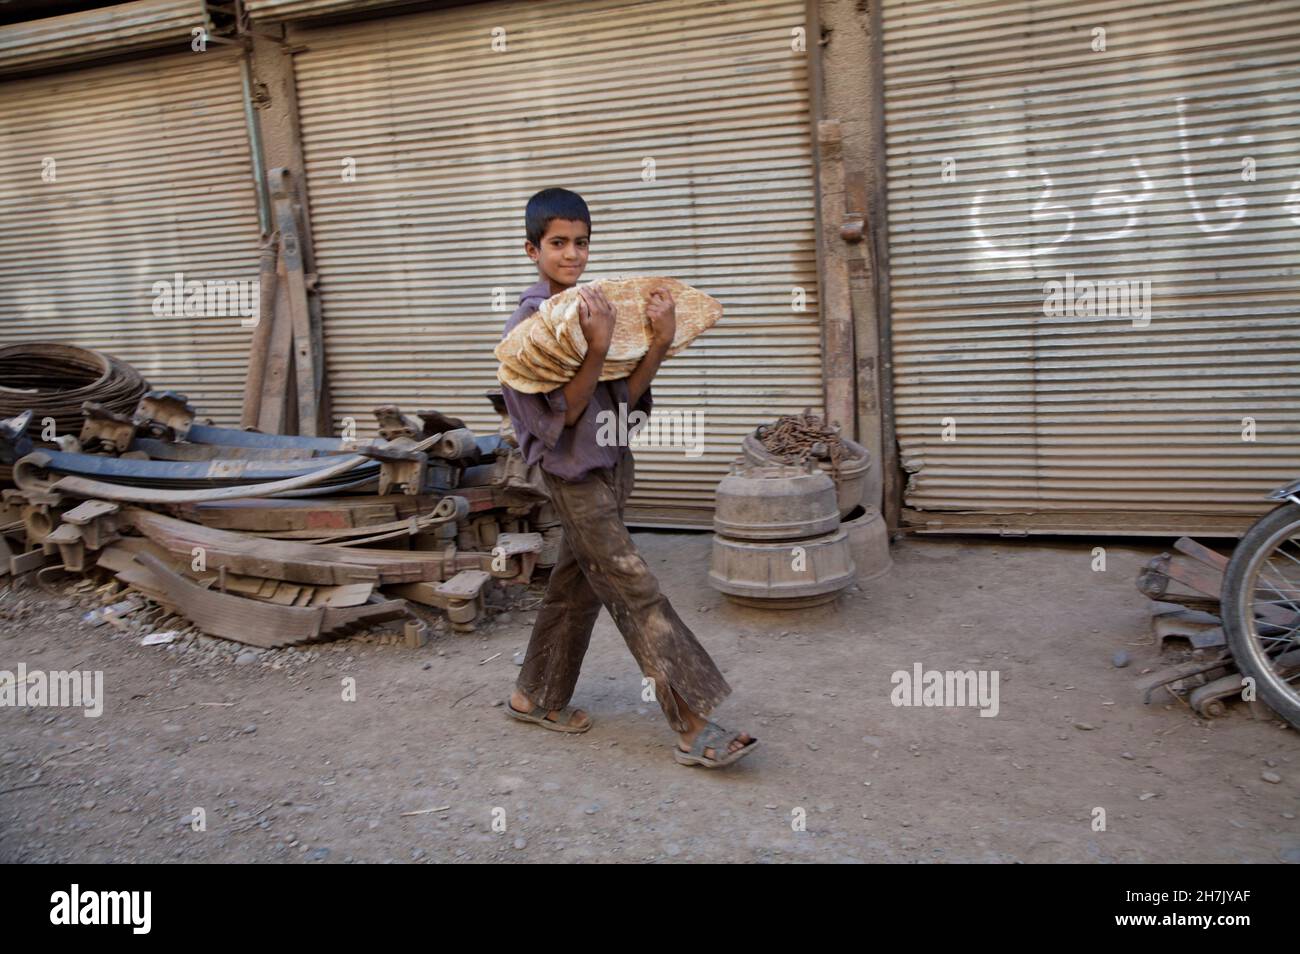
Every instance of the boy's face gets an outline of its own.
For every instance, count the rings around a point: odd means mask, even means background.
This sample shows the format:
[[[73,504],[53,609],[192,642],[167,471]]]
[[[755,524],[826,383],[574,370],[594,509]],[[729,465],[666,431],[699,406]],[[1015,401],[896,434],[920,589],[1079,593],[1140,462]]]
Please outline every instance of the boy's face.
[[[531,260],[537,263],[540,275],[550,281],[553,289],[569,288],[576,284],[586,265],[588,257],[589,230],[585,221],[553,219],[547,226],[539,247],[526,240],[525,249]]]

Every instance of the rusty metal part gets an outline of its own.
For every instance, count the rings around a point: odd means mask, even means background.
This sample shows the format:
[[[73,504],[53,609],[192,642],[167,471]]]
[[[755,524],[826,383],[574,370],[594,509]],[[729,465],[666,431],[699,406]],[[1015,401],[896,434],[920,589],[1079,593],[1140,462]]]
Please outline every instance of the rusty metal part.
[[[441,434],[436,442],[430,450],[431,455],[448,460],[458,460],[470,458],[477,458],[479,454],[477,440],[472,431],[466,428],[459,428]]]
[[[12,464],[33,450],[33,444],[27,433],[33,414],[29,410],[13,417],[0,421],[0,463]]]
[[[379,463],[379,480],[378,493],[382,496],[397,491],[410,495],[418,495],[424,490],[428,466],[428,453],[415,450],[415,442],[410,437],[403,436],[389,439],[385,446],[367,448],[361,451],[363,455]]]
[[[1144,704],[1150,704],[1152,692],[1161,687],[1191,677],[1212,672],[1219,669],[1230,669],[1235,668],[1231,655],[1225,652],[1207,660],[1198,660],[1167,667],[1136,680],[1135,685],[1142,692]]]
[[[117,412],[97,402],[87,401],[81,406],[85,416],[78,438],[81,445],[90,448],[100,447],[114,453],[120,453],[128,450],[136,433],[137,423],[131,416]]]
[[[95,500],[87,500],[60,515],[62,521],[41,543],[47,554],[56,548],[65,567],[72,571],[81,572],[87,568],[86,551],[97,551],[119,538],[118,504]]]
[[[134,413],[134,419],[138,427],[157,437],[167,440],[186,440],[196,412],[185,396],[169,390],[147,392],[142,398]]]
[[[466,569],[458,572],[449,580],[439,583],[426,582],[403,584],[386,587],[386,593],[443,610],[455,631],[464,632],[472,631],[485,610],[485,588],[491,583],[492,575],[484,570]]]
[[[1188,697],[1188,702],[1197,713],[1207,718],[1219,718],[1227,714],[1226,702],[1241,695],[1246,679],[1240,672],[1232,672],[1192,690]],[[1282,676],[1288,678],[1300,672],[1300,650],[1293,650],[1275,659],[1273,665]]]
[[[56,492],[33,490],[27,492],[17,491],[8,498],[15,501],[21,500],[21,517],[28,544],[33,546],[42,543],[55,529],[59,522],[58,509],[63,503],[63,496]]]
[[[419,419],[403,413],[398,406],[389,404],[376,407],[373,412],[379,425],[378,430],[379,436],[386,440],[392,441],[403,437],[413,439],[428,435],[423,435],[423,424]]]
[[[426,437],[439,433],[443,433],[467,427],[462,419],[446,415],[436,410],[421,410],[416,412],[416,416],[420,419],[422,426],[421,436]]]
[[[841,439],[838,422],[827,423],[808,409],[802,414],[781,416],[772,424],[759,426],[755,435],[766,450],[784,462],[801,464],[811,460],[828,459],[832,479],[838,479],[841,462],[854,457]]]

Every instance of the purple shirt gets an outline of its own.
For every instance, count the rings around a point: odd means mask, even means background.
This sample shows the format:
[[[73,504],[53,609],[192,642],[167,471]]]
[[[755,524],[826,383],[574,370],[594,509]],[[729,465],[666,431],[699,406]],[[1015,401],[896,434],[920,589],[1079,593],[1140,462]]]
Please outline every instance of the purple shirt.
[[[615,466],[627,447],[618,443],[620,404],[627,408],[624,418],[639,410],[649,417],[654,403],[649,386],[634,406],[629,407],[629,392],[626,378],[598,382],[580,418],[571,426],[565,426],[566,401],[561,384],[549,392],[530,394],[519,392],[502,383],[503,396],[519,446],[528,464],[540,463],[543,470],[568,481],[579,481],[595,468]],[[519,305],[505,325],[502,338],[551,296],[548,280],[543,279],[521,293]],[[616,439],[604,446],[596,440],[602,423],[613,421],[604,429]],[[630,420],[626,425],[629,438],[637,429]],[[598,420],[600,412],[610,413]]]

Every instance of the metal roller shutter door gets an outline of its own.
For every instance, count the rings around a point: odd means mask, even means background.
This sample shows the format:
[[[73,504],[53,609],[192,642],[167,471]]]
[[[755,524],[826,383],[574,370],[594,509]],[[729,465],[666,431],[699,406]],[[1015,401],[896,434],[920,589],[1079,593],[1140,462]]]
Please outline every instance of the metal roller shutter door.
[[[155,386],[185,392],[200,413],[224,425],[238,425],[251,331],[237,317],[179,318],[154,315],[154,284],[182,273],[186,280],[257,280],[259,228],[237,54],[212,50],[139,60],[0,83],[0,262],[0,342],[55,340],[106,351],[133,363]],[[55,158],[56,182],[41,181],[43,158]]]
[[[904,522],[929,529],[1234,533],[1268,506],[1261,495],[1300,473],[1300,7],[1292,2],[1148,2],[1053,0],[952,3],[885,0],[883,8],[894,387],[901,461],[910,474]],[[1124,317],[1045,315],[1046,282],[1074,280],[1150,281],[1150,325]],[[1255,442],[1241,439],[1246,417],[1257,425]],[[1105,29],[1105,51],[1093,49],[1096,27]],[[1255,181],[1243,181],[1243,160],[1253,161]],[[955,440],[943,440],[946,418],[956,423]]]
[[[495,430],[498,420],[482,393],[496,384],[493,347],[520,291],[537,278],[523,251],[523,205],[540,188],[559,184],[580,191],[593,210],[593,253],[585,280],[616,274],[670,274],[713,294],[727,308],[723,322],[663,368],[654,386],[658,410],[703,410],[709,443],[701,458],[684,458],[680,450],[638,449],[638,485],[629,510],[655,513],[664,523],[709,521],[713,490],[748,429],[774,415],[823,405],[807,70],[804,54],[791,51],[791,31],[803,25],[802,2],[597,2],[586,3],[490,3],[347,25],[295,30],[297,80],[332,399],[336,418],[352,417],[367,428],[375,405],[432,406],[463,417],[476,429]],[[494,26],[506,29],[507,53],[495,53],[490,46]],[[807,311],[792,312],[792,289],[807,292]],[[643,158],[657,163],[657,182],[642,181]],[[343,182],[343,159],[356,162],[356,182]],[[504,289],[505,311],[493,311],[493,289]]]

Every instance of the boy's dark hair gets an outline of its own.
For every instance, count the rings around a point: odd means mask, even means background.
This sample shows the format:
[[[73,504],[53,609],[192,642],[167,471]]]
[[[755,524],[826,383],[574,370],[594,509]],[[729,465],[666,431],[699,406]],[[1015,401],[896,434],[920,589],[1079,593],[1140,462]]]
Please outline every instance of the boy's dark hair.
[[[559,188],[549,188],[538,192],[530,198],[526,206],[525,221],[527,238],[534,246],[539,246],[546,229],[550,222],[556,218],[583,222],[587,224],[589,235],[591,228],[590,214],[587,205],[580,195],[567,189]]]

